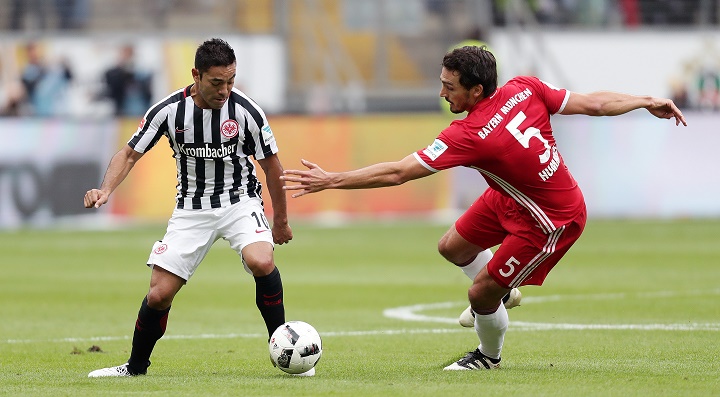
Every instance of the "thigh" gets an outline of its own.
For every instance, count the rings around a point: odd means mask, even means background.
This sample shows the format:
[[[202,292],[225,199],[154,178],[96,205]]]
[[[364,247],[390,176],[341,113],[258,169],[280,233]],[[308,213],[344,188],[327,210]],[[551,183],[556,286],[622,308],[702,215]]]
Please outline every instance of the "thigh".
[[[215,210],[197,210],[175,209],[169,221],[166,233],[162,240],[156,242],[153,247],[148,262],[149,267],[158,266],[165,270],[178,276],[187,281],[194,273],[217,238],[215,227]]]
[[[270,225],[264,214],[264,208],[260,199],[250,198],[244,198],[243,200],[224,209],[223,215],[219,225],[219,229],[220,237],[228,241],[230,245],[238,254],[242,256],[242,252],[245,247],[256,242],[266,242],[270,244],[270,250],[274,245]]]
[[[498,201],[497,192],[491,189],[487,189],[461,216],[455,223],[455,229],[460,236],[468,242],[485,249],[493,247],[499,244],[504,240],[508,233],[503,226],[500,217],[505,214],[498,214],[497,201]]]
[[[450,262],[459,266],[463,266],[476,257],[484,248],[470,242],[458,233],[455,225],[452,225],[448,231],[443,235],[438,244],[438,249],[441,255]]]
[[[539,232],[532,238],[528,239],[527,232],[520,236],[516,234],[509,234],[496,251],[487,266],[488,272],[498,284],[507,288],[514,288],[524,285],[542,285],[547,275],[552,269],[568,251],[581,235],[585,223],[575,221],[569,223],[558,228],[550,234]]]
[[[175,296],[185,283],[185,280],[174,274],[168,271],[163,269],[159,266],[152,267],[152,272],[149,291],[147,295],[148,305],[152,308],[158,310],[163,310],[170,307]]]

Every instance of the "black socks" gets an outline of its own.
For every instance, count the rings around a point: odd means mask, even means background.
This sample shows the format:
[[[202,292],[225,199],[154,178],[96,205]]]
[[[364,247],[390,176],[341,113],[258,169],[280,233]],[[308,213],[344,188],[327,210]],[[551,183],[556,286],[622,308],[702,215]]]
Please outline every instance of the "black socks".
[[[147,296],[142,302],[138,315],[134,330],[131,355],[128,361],[128,369],[132,375],[145,374],[150,363],[149,359],[156,343],[165,333],[170,308],[163,310],[156,310],[149,307],[147,303]],[[276,267],[270,274],[260,277],[255,277],[256,289],[256,304],[265,322],[269,336],[281,325],[285,322],[282,282],[279,271]]]
[[[163,310],[156,310],[149,307],[147,303],[147,297],[145,297],[142,302],[136,323],[133,338],[131,355],[128,361],[128,369],[133,375],[138,374],[145,374],[150,363],[149,358],[156,343],[165,333],[170,308]]]
[[[276,267],[271,273],[265,276],[255,277],[256,289],[256,304],[265,322],[268,331],[268,335],[271,336],[275,329],[284,323],[285,319],[282,283],[279,271]]]

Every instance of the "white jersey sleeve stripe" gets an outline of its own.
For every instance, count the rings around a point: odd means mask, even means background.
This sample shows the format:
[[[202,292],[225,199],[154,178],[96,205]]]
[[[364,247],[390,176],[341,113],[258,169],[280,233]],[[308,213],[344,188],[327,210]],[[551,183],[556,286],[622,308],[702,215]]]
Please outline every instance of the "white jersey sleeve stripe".
[[[571,93],[569,90],[566,90],[566,93],[562,103],[560,107],[556,113],[561,113],[564,109],[567,104],[568,101]]]
[[[438,172],[440,171],[436,169],[427,164],[418,154],[416,151],[413,155],[418,162],[424,167],[430,171],[434,173]]]

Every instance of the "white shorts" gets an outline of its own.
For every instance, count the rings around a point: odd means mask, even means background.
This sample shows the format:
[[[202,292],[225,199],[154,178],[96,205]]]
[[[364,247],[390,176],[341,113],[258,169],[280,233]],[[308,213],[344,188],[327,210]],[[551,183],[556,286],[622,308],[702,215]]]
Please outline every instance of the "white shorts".
[[[257,242],[267,242],[273,245],[272,233],[268,222],[264,214],[262,202],[259,198],[244,197],[240,202],[226,207],[214,209],[175,209],[169,221],[166,233],[162,240],[156,242],[153,247],[148,260],[148,266],[152,268],[156,265],[184,279],[189,280],[214,243],[221,238],[229,242],[231,247],[242,257],[241,251],[247,245]],[[244,261],[242,262],[247,272],[251,273]]]

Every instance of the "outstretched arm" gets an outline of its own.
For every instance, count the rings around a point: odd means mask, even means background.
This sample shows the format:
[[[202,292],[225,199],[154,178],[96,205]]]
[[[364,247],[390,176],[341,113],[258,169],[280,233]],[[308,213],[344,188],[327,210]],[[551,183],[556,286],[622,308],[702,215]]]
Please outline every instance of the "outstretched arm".
[[[299,197],[303,195],[329,189],[365,189],[399,185],[408,181],[424,177],[432,174],[432,172],[419,163],[412,154],[399,161],[380,163],[352,171],[334,173],[325,171],[317,165],[303,159],[301,163],[307,167],[308,171],[296,170],[285,170],[282,180],[290,182],[297,182],[297,185],[285,185],[284,190],[300,190],[300,192],[293,194],[292,197]]]
[[[102,183],[100,189],[92,189],[86,192],[84,199],[85,208],[98,208],[107,202],[111,194],[127,176],[136,163],[144,154],[136,151],[129,146],[127,144],[113,156],[107,169]]]
[[[588,94],[583,94],[572,92],[565,107],[560,113],[564,115],[581,114],[593,116],[614,116],[624,114],[633,110],[644,108],[656,117],[666,119],[675,119],[677,125],[681,124],[688,126],[682,113],[673,102],[669,99],[646,96],[637,96],[620,93],[602,91]]]

